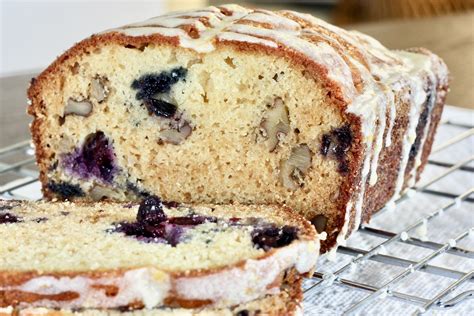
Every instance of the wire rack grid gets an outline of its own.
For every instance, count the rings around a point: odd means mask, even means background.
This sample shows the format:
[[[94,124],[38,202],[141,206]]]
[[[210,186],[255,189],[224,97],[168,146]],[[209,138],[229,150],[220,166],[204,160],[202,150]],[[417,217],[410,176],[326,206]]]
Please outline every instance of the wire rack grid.
[[[347,245],[339,247],[337,261],[324,257],[319,260],[318,267],[312,278],[306,280],[304,284],[304,314],[406,314],[418,315],[426,313],[437,314],[474,312],[474,305],[471,299],[474,295],[474,154],[474,125],[443,119],[426,170],[419,185],[409,190],[392,205],[387,205],[372,217],[370,224],[363,224],[348,241]],[[19,143],[0,149],[0,198],[37,199],[41,198],[38,173],[34,164],[33,152],[29,139]],[[455,146],[468,147],[467,154],[461,155]]]

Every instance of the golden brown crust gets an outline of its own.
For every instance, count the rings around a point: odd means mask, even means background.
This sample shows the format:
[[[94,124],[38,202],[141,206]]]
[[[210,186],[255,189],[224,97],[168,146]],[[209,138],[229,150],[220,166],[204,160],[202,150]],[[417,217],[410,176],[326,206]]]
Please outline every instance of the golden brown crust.
[[[386,147],[382,150],[378,173],[384,176],[379,178],[376,186],[371,186],[367,183],[367,190],[364,199],[364,207],[363,211],[362,222],[368,222],[371,216],[383,207],[388,202],[395,192],[395,184],[401,160],[396,158],[401,156],[403,141],[403,136],[408,126],[408,116],[402,116],[397,118],[393,131],[397,131],[400,135],[394,139],[396,140],[390,147]],[[428,133],[424,142],[418,150],[422,150],[421,162],[416,171],[416,181],[418,181],[421,174],[427,163],[436,131],[440,121],[445,102],[445,100],[448,89],[448,85],[439,85],[435,87],[436,93],[436,99],[434,107],[429,112],[429,125]],[[406,167],[404,183],[403,187],[407,189],[410,176],[415,164],[415,157],[411,156]],[[416,137],[422,139],[424,136],[424,128],[426,123],[421,118],[417,124],[417,133]],[[409,103],[403,103],[402,111],[408,112],[410,105]],[[428,86],[433,85],[429,81]],[[423,51],[427,54],[431,53]]]
[[[398,157],[402,157],[403,143],[403,139],[408,127],[409,121],[408,116],[404,115],[405,116],[397,116],[392,133],[392,145],[389,147],[384,147],[380,155],[380,160],[381,162],[378,167],[377,173],[384,176],[379,177],[376,185],[370,187],[369,180],[367,180],[366,187],[367,189],[364,196],[364,207],[362,219],[362,222],[368,222],[371,215],[383,207],[388,200],[395,194],[395,185],[398,175],[398,170],[400,169],[401,161]],[[408,113],[411,105],[407,102],[403,100],[402,96],[408,92],[405,88],[395,96],[398,104],[400,104],[399,112]],[[387,129],[384,134],[386,138]]]

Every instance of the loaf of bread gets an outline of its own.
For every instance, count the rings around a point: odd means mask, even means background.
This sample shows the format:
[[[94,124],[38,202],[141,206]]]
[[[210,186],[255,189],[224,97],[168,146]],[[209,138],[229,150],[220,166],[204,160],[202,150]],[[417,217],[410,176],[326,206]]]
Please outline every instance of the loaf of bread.
[[[102,199],[129,200],[153,194],[168,200],[191,203],[285,204],[309,219],[320,233],[327,235],[322,247],[323,252],[340,243],[374,212],[401,195],[406,187],[414,184],[424,168],[441,114],[448,86],[448,71],[442,60],[427,50],[419,48],[402,51],[388,50],[374,39],[358,32],[340,29],[310,15],[289,11],[276,12],[227,5],[186,12],[173,13],[96,34],[78,43],[62,55],[33,81],[28,93],[31,104],[28,111],[35,117],[31,127],[45,197],[74,200]]]
[[[275,300],[288,300],[291,296],[297,305],[301,296],[301,275],[309,275],[314,268],[319,252],[319,245],[314,227],[306,220],[284,208],[269,206],[216,205],[188,206],[164,202],[151,195],[139,204],[104,202],[93,203],[0,201],[0,234],[2,238],[0,249],[0,307],[6,308],[10,306],[21,308],[37,307],[63,309],[110,309],[195,308],[230,309],[273,294]]]

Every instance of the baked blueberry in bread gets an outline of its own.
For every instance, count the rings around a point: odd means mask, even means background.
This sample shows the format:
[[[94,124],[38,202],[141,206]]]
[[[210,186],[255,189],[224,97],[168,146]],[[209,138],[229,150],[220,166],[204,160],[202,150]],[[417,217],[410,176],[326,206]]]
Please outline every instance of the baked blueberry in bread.
[[[319,244],[315,229],[308,221],[282,207],[272,206],[215,205],[189,206],[176,203],[165,203],[153,195],[139,203],[96,202],[91,204],[84,202],[40,202],[0,201],[0,234],[2,238],[0,245],[0,307],[21,309],[41,307],[48,309],[80,310],[97,309],[125,310],[144,309],[184,309],[235,310],[253,302],[257,300],[285,302],[294,310],[301,299],[301,279],[312,272],[319,253]]]
[[[35,117],[31,127],[45,197],[74,200],[102,199],[131,200],[154,194],[168,200],[190,203],[286,204],[310,220],[327,238],[322,247],[323,253],[337,242],[343,243],[353,229],[388,202],[400,196],[405,188],[417,180],[427,161],[448,88],[448,71],[441,59],[427,50],[419,48],[402,51],[388,50],[374,39],[358,32],[340,29],[310,15],[289,11],[270,11],[227,5],[192,11],[173,13],[96,34],[73,46],[33,81],[28,93],[31,103],[29,112]]]

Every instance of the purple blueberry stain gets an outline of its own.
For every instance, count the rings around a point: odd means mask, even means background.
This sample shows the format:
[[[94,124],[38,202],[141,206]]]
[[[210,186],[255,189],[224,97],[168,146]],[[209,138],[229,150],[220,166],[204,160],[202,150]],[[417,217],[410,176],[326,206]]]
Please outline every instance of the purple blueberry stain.
[[[174,217],[169,219],[169,223],[177,225],[186,226],[194,226],[202,224],[208,222],[216,223],[217,222],[217,218],[213,217],[197,215],[195,214],[191,214],[191,215],[179,217]]]
[[[298,231],[296,227],[288,226],[278,227],[272,224],[254,228],[251,234],[252,241],[257,248],[261,248],[267,251],[272,248],[278,248],[286,246],[290,244],[293,240],[297,239],[297,233]]]
[[[71,153],[63,156],[63,164],[67,170],[83,179],[88,179],[92,178],[99,179],[107,183],[111,183],[115,174],[118,169],[115,163],[115,156],[112,144],[110,142],[103,131],[98,131],[87,136],[82,146]]]
[[[344,125],[344,126],[337,128],[332,129],[329,133],[323,134],[321,142],[320,153],[324,156],[328,156],[333,158],[338,161],[338,171],[343,174],[346,174],[349,170],[349,166],[348,161],[346,155],[350,149],[352,145],[353,137],[352,132],[349,125]]]
[[[149,112],[150,113],[161,117],[170,118],[174,116],[177,110],[177,109],[176,105],[170,103],[165,101],[151,98],[144,101],[145,106]]]
[[[22,219],[8,212],[2,212],[4,213],[0,213],[0,224],[8,224],[22,222]]]
[[[159,224],[151,225],[145,223],[137,222],[120,222],[122,223],[115,224],[114,228],[108,230],[108,232],[116,232],[123,233],[127,236],[131,236],[136,238],[137,240],[148,243],[154,242],[155,243],[163,243],[170,244],[173,248],[180,242],[185,230],[184,228],[179,226],[163,222]]]
[[[179,244],[186,229],[177,225],[167,224],[169,225],[165,225],[166,238],[170,245],[174,247]]]
[[[136,94],[136,100],[145,100],[153,98],[158,94],[169,93],[172,86],[178,82],[179,80],[184,79],[187,73],[187,69],[181,67],[177,67],[168,72],[165,71],[160,73],[151,73],[143,75],[139,78],[133,81],[131,87],[135,90],[139,90]]]
[[[177,67],[168,72],[166,71],[156,74],[152,73],[143,75],[139,78],[133,81],[131,85],[132,89],[137,90],[136,97],[137,100],[141,100],[149,112],[149,113],[160,117],[171,118],[177,113],[177,106],[164,100],[159,96],[170,92],[173,85],[180,81],[185,79],[187,71],[184,67]]]
[[[214,233],[232,226],[251,227],[252,231],[250,232],[253,244],[258,248],[268,251],[269,249],[283,247],[289,244],[297,238],[298,228],[286,225],[281,227],[267,223],[262,219],[253,217],[245,218],[234,217],[227,219],[219,219],[213,216],[209,216],[192,213],[184,216],[168,217],[163,210],[163,206],[167,202],[162,202],[160,198],[156,196],[149,196],[140,203],[135,222],[125,222],[113,223],[113,227],[106,230],[109,233],[122,233],[127,236],[136,238],[138,241],[148,243],[161,243],[168,244],[174,247],[187,239],[186,232],[202,224],[209,223],[224,224],[220,227],[211,226],[209,229],[201,230],[202,234]],[[208,239],[209,243],[212,241]]]
[[[122,222],[114,224],[115,227],[106,231],[111,232],[118,232],[123,233],[127,236],[132,236],[143,242],[150,242],[167,243],[174,247],[181,241],[184,234],[189,227],[194,226],[208,222],[216,222],[215,217],[210,217],[191,214],[187,216],[177,217],[167,217],[163,210],[163,203],[159,197],[155,196],[149,196],[140,203],[135,222]],[[170,202],[173,204],[177,202]]]

